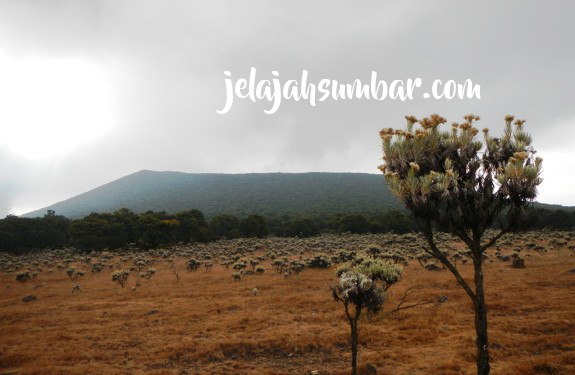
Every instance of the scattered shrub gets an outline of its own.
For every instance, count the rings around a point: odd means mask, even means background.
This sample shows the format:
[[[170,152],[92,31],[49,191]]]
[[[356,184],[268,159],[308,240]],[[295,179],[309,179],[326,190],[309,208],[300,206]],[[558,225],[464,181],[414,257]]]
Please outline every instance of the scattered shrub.
[[[187,261],[187,269],[192,272],[197,271],[197,270],[200,266],[203,263],[199,261],[193,258]]]
[[[120,269],[122,270],[116,270],[112,275],[112,281],[117,283],[121,285],[121,287],[124,287],[127,282],[130,273],[131,272],[126,270]]]
[[[29,270],[23,270],[25,271],[18,272],[16,275],[16,280],[24,283],[32,278]]]
[[[308,267],[311,268],[321,269],[325,268],[329,268],[331,265],[331,263],[327,256],[323,254],[320,254],[316,255],[308,261]]]

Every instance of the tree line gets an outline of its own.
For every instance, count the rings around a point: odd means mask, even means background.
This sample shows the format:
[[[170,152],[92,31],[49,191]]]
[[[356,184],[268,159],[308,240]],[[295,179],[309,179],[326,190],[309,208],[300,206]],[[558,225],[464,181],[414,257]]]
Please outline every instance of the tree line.
[[[253,215],[242,217],[226,214],[217,215],[208,220],[200,210],[190,210],[172,214],[149,211],[138,214],[124,208],[111,213],[93,213],[81,219],[71,220],[50,210],[42,218],[25,218],[9,215],[0,221],[0,252],[23,253],[38,249],[72,247],[86,251],[93,250],[129,248],[154,248],[178,243],[205,242],[222,239],[275,236],[286,237],[309,237],[327,233],[349,233],[356,234],[393,232],[400,234],[415,231],[413,219],[407,213],[394,210],[371,215],[353,214],[340,214],[325,216]],[[527,230],[533,230],[546,228],[557,229],[569,229],[575,227],[575,212],[570,213],[560,210],[550,210],[539,208],[529,208],[521,228]]]

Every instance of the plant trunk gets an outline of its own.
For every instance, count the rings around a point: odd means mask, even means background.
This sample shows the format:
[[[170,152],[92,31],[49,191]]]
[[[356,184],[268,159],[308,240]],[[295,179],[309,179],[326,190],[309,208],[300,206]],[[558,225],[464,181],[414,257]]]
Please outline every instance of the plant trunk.
[[[475,291],[476,297],[474,302],[475,316],[476,341],[477,351],[477,375],[488,375],[490,372],[487,327],[487,309],[484,297],[483,278],[481,253],[478,252],[474,259],[475,283]]]
[[[356,375],[357,373],[357,360],[358,342],[357,321],[356,319],[351,325],[351,338],[352,360],[352,375]]]

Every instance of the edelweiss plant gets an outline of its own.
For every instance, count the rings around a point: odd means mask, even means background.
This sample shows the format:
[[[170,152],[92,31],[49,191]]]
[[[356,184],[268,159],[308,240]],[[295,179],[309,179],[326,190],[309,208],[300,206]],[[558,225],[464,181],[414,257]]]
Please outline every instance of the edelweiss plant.
[[[112,277],[112,281],[117,283],[121,285],[121,287],[124,287],[127,282],[130,272],[131,271],[120,269],[122,270],[117,270],[113,272]]]
[[[364,308],[373,313],[379,312],[384,302],[384,290],[377,287],[374,281],[367,276],[359,272],[353,271],[344,272],[340,277],[339,284],[333,287],[332,290],[334,300],[342,303],[345,309],[345,313],[350,325],[351,331],[352,365],[352,375],[357,375],[358,325],[358,323],[361,313]],[[351,312],[349,308],[350,304],[355,306],[355,311]]]
[[[536,197],[540,178],[542,159],[535,156],[535,151],[531,146],[532,138],[523,128],[524,120],[514,120],[513,116],[506,116],[504,132],[500,138],[492,137],[487,128],[483,129],[484,142],[476,139],[479,131],[474,125],[480,118],[472,114],[464,116],[465,123],[452,123],[450,131],[442,131],[439,126],[447,121],[436,113],[419,121],[414,116],[406,116],[407,126],[405,130],[383,129],[380,133],[383,144],[384,164],[378,167],[384,174],[391,190],[413,214],[428,244],[427,253],[437,259],[450,270],[472,301],[475,309],[475,319],[478,374],[490,374],[487,328],[487,310],[484,296],[482,259],[485,251],[516,225],[522,214],[526,205]],[[461,239],[469,248],[474,268],[474,288],[462,277],[450,259],[438,248],[434,233],[435,229],[452,233]],[[499,217],[503,213],[506,219],[499,223],[500,230],[489,238],[483,238],[486,231]]]
[[[356,271],[365,275],[375,282],[380,281],[382,290],[387,291],[392,286],[401,280],[402,269],[399,265],[384,261],[380,259],[368,259],[370,260],[365,260],[355,268]]]
[[[24,283],[32,278],[30,274],[31,272],[28,270],[24,270],[19,272],[16,274],[16,280],[20,282]]]

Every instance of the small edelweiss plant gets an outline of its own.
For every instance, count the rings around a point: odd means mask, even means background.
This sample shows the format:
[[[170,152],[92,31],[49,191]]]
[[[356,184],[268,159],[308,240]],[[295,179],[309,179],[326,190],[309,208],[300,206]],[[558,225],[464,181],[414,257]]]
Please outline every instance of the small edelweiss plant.
[[[131,271],[120,269],[122,270],[117,270],[113,272],[112,277],[112,281],[117,283],[123,287],[126,285],[130,272]]]
[[[23,283],[31,279],[31,272],[28,270],[23,270],[25,271],[21,271],[16,274],[16,280]]]
[[[348,271],[341,274],[339,282],[336,286],[332,287],[332,293],[334,300],[343,304],[346,316],[349,322],[351,330],[352,370],[352,375],[357,375],[358,325],[362,310],[366,309],[368,312],[375,313],[379,312],[384,303],[385,297],[385,293],[383,289],[377,287],[376,283],[369,277],[357,271]],[[349,309],[352,304],[354,306],[354,310]]]
[[[193,258],[187,261],[187,269],[192,272],[197,271],[200,266],[203,263]]]

